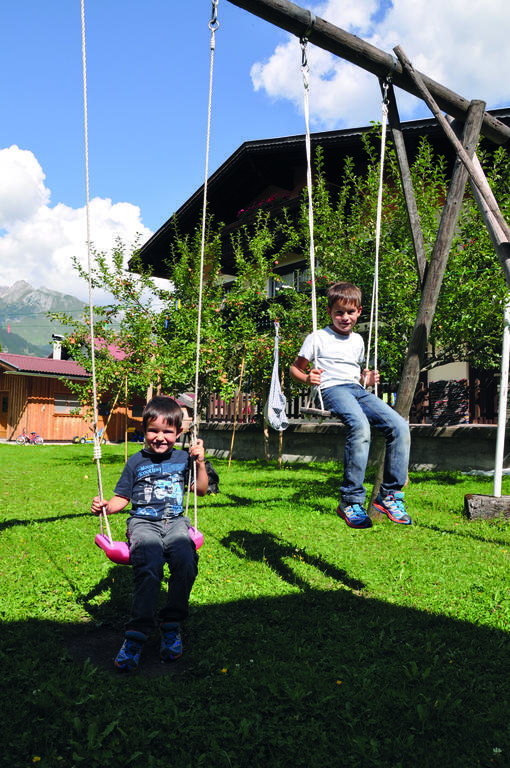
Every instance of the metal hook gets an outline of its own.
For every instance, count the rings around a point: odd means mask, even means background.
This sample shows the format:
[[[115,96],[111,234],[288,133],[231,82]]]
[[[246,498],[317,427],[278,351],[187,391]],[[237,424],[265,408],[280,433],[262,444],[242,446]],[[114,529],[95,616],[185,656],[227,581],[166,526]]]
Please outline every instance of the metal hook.
[[[219,27],[219,22],[217,16],[217,9],[219,0],[212,0],[211,19],[208,25],[209,29],[214,33]]]
[[[307,65],[306,48],[308,41],[309,36],[313,30],[316,21],[316,17],[314,13],[310,10],[308,10],[309,16],[309,20],[308,25],[305,32],[301,38],[300,37],[300,41],[302,52],[302,66],[304,69]]]

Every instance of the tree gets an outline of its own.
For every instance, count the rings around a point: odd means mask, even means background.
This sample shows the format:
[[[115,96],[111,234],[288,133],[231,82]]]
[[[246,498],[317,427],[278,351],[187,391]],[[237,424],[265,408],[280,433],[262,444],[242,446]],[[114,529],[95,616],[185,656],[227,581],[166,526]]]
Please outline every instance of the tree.
[[[272,373],[275,319],[280,324],[280,366],[283,374],[294,359],[305,335],[311,331],[310,283],[303,293],[282,285],[273,298],[267,298],[268,281],[278,282],[277,265],[287,253],[309,254],[308,197],[304,194],[297,218],[285,209],[276,217],[261,208],[250,224],[243,224],[231,237],[236,276],[227,293],[221,279],[222,224],[208,218],[205,241],[200,353],[198,357],[199,393],[203,403],[209,392],[230,398],[242,383],[244,391],[253,391],[262,406]],[[119,242],[110,257],[96,253],[91,283],[112,293],[112,305],[94,308],[99,392],[110,392],[127,380],[129,393],[144,393],[151,384],[171,393],[194,389],[197,343],[201,245],[201,225],[190,235],[181,235],[174,220],[174,236],[166,267],[172,290],[161,290],[135,254],[130,262],[137,274],[125,272],[126,248]],[[499,367],[502,310],[507,288],[496,256],[471,194],[466,194],[432,329],[427,368],[461,359],[487,369]],[[339,184],[326,184],[321,149],[317,151],[313,195],[318,325],[328,323],[324,296],[330,283],[345,279],[360,285],[364,296],[364,323],[368,319],[374,272],[376,208],[379,179],[378,127],[364,137],[367,160],[366,173],[357,173],[349,157],[339,171]],[[379,367],[386,381],[398,381],[420,299],[420,288],[395,153],[389,141],[385,165],[379,275]],[[435,155],[427,139],[421,140],[411,171],[427,253],[431,252],[448,186],[447,161]],[[501,148],[481,156],[484,168],[505,216],[510,215],[510,156]],[[77,361],[90,371],[90,330],[86,316],[79,322],[60,314],[57,318],[71,328],[64,343]],[[91,382],[72,385],[84,403],[91,403]],[[122,351],[123,358],[111,353],[114,347]],[[289,394],[292,386],[287,376],[285,382]],[[76,264],[84,279],[89,276]]]

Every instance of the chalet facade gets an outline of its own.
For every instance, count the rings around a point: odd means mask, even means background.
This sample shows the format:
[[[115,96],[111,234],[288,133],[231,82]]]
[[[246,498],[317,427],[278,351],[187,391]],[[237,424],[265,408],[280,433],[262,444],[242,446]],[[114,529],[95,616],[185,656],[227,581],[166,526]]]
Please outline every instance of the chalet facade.
[[[223,280],[226,284],[235,277],[235,266],[229,236],[243,225],[253,222],[261,206],[277,214],[284,206],[291,214],[299,209],[303,190],[306,185],[306,152],[304,135],[249,141],[243,144],[208,178],[208,209],[217,222],[224,222],[221,259]],[[495,423],[497,419],[497,382],[493,375],[486,377],[484,372],[471,370],[466,362],[437,368],[423,376],[429,408],[423,420],[438,423],[443,419],[448,423]],[[373,129],[368,127],[315,133],[311,136],[312,154],[314,158],[318,147],[322,149],[324,181],[332,191],[339,186],[346,158],[352,158],[355,172],[363,172],[366,167],[366,152],[362,138]],[[202,185],[140,249],[139,258],[157,277],[167,277],[165,263],[169,256],[173,233],[173,218],[177,220],[180,233],[191,235],[201,220],[204,189]],[[436,154],[446,157],[450,172],[455,162],[455,153],[436,118],[405,122],[401,126],[409,162],[413,162],[422,138],[427,138]],[[299,292],[309,279],[307,255],[299,253],[288,253],[274,269],[281,282]],[[488,111],[493,116],[510,127],[510,108]],[[454,381],[460,383],[454,393],[441,390],[441,385]],[[482,148],[493,151],[496,145],[486,139],[481,139]],[[276,285],[267,285],[268,297],[275,296]]]
[[[45,441],[70,442],[77,437],[93,438],[91,428],[84,418],[85,411],[64,381],[84,381],[91,375],[74,361],[27,356],[0,352],[0,440],[11,442],[25,429],[27,433],[34,431],[41,435]],[[142,411],[145,401],[139,397],[126,408],[124,405],[117,407],[113,400],[99,405],[98,429],[104,428],[106,439],[114,442],[123,440],[126,433],[140,428]]]

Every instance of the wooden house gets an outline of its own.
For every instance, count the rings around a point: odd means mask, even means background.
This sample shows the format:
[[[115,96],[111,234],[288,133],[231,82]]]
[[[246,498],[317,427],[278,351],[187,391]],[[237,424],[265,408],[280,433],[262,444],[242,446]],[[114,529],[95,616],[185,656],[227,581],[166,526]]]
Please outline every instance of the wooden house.
[[[76,397],[64,381],[79,381],[89,378],[90,374],[73,360],[35,357],[0,352],[0,440],[13,441],[24,429],[28,432],[36,431],[45,441],[70,442],[75,438],[92,439],[92,430]],[[127,405],[118,405],[113,399],[99,404],[98,429],[105,428],[105,438],[109,441],[121,441],[129,433],[141,427],[141,415],[145,401],[140,398]]]

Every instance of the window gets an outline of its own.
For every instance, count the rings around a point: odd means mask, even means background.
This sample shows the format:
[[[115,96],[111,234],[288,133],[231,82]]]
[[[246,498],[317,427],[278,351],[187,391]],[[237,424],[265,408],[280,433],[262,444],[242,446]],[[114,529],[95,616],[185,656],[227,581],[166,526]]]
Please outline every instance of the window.
[[[71,394],[63,394],[59,395],[55,395],[55,414],[69,414],[76,409],[81,410],[81,404],[78,398]]]
[[[304,291],[311,286],[308,285],[311,277],[310,271],[302,261],[299,265],[293,264],[283,268],[278,273],[278,279],[273,278],[269,287],[270,297],[274,297],[281,289],[290,288],[300,292]]]
[[[132,417],[135,418],[141,418],[143,414],[144,406],[145,405],[133,405],[132,408]]]

